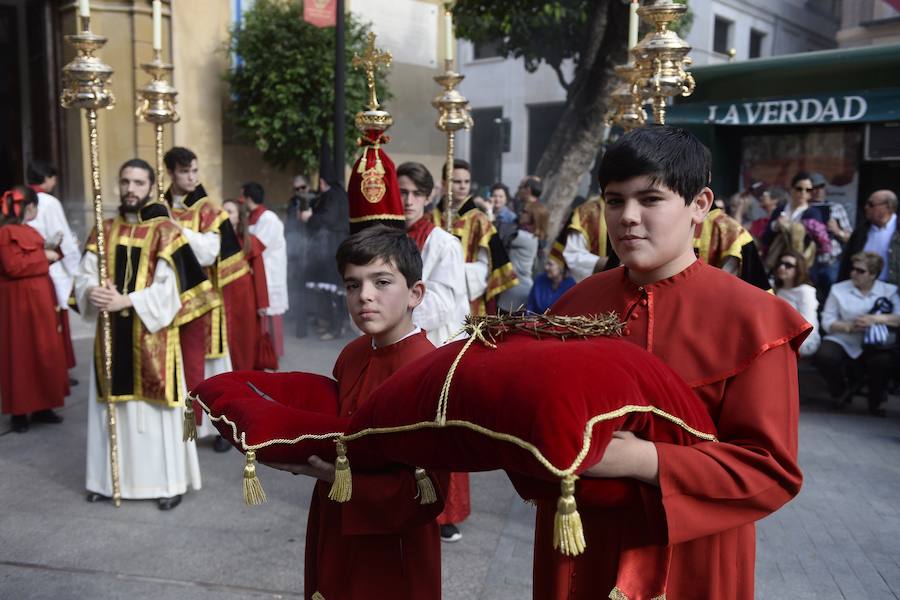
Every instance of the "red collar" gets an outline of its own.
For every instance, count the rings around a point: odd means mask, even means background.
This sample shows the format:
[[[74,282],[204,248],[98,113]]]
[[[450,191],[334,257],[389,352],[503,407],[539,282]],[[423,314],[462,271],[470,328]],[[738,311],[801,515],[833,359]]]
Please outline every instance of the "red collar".
[[[423,215],[423,217],[407,228],[407,235],[415,242],[420,253],[423,251],[424,245],[429,235],[435,227],[434,223]]]
[[[266,209],[264,205],[258,205],[257,208],[251,211],[248,216],[248,220],[250,225],[255,225],[263,213]]]

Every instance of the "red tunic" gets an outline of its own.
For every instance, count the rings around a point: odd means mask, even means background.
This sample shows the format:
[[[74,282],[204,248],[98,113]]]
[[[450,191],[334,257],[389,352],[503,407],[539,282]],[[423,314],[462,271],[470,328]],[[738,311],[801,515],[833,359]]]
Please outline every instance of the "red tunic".
[[[574,315],[615,311],[626,319],[625,338],[656,354],[681,375],[705,403],[718,428],[719,440],[686,447],[657,442],[659,461],[659,488],[645,488],[641,505],[619,510],[581,510],[587,542],[586,553],[574,558],[565,557],[551,547],[555,506],[539,505],[535,535],[534,598],[605,598],[615,584],[620,553],[640,537],[673,548],[666,594],[673,599],[754,599],[755,521],[775,511],[799,492],[802,476],[797,464],[798,397],[796,351],[811,327],[787,303],[724,272],[699,261],[671,278],[641,287],[630,281],[623,267],[592,276],[568,292],[551,309],[555,314]]]
[[[256,310],[269,307],[266,277],[262,257],[264,246],[255,236],[250,236],[252,247],[245,257],[250,270],[222,288],[226,317],[229,351],[234,371],[253,370],[256,348],[261,334],[260,319]]]
[[[327,600],[389,598],[393,600],[436,599],[441,596],[440,550],[439,530],[435,518],[441,512],[448,478],[446,474],[429,473],[439,500],[433,504],[421,505],[416,497],[418,492],[412,468],[399,467],[390,471],[377,473],[352,472],[352,500],[343,504],[328,500],[329,483],[318,482],[312,498],[307,527],[305,567],[305,598],[310,599],[317,591]],[[370,336],[361,336],[346,346],[336,362],[333,373],[339,386],[340,415],[349,416],[381,382],[397,370],[434,349],[423,331],[388,347],[373,349]]]
[[[61,407],[68,390],[67,363],[56,310],[55,294],[49,275],[49,264],[44,251],[44,240],[38,232],[25,225],[12,224],[0,227],[0,392],[3,413],[17,415]]]

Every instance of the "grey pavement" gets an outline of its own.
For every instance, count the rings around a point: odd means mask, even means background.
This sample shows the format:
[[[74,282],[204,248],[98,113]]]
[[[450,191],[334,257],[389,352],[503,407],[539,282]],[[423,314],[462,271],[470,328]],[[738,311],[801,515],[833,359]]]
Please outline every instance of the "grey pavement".
[[[270,502],[258,507],[245,507],[241,494],[243,459],[236,451],[216,455],[207,440],[199,448],[204,489],[187,494],[182,505],[170,512],[160,512],[153,502],[124,501],[121,508],[84,502],[84,474],[87,374],[90,332],[76,327],[78,366],[73,373],[80,381],[62,412],[66,422],[55,426],[35,426],[25,435],[10,433],[5,417],[0,426],[0,599],[65,599],[88,598],[181,599],[302,598],[305,525],[312,481],[262,467],[258,472]],[[900,400],[892,397],[886,420],[865,416],[863,399],[846,412],[835,412],[825,403],[809,400],[802,405],[800,460],[806,478],[800,497],[758,525],[757,597],[769,599],[884,599],[900,597]],[[443,597],[449,600],[480,598],[503,600],[530,598],[533,509],[518,498],[504,475],[494,472],[472,474],[472,516],[462,526],[463,538],[459,543],[443,545]],[[284,369],[328,373],[345,340],[326,342],[288,338]]]

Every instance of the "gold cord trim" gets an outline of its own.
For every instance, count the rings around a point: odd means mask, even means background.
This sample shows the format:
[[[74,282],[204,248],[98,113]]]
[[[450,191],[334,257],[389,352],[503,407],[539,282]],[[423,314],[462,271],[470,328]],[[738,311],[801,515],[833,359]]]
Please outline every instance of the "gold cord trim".
[[[608,597],[611,600],[630,600],[618,587],[614,587],[610,593]],[[666,594],[664,593],[649,599],[652,600],[666,600]]]

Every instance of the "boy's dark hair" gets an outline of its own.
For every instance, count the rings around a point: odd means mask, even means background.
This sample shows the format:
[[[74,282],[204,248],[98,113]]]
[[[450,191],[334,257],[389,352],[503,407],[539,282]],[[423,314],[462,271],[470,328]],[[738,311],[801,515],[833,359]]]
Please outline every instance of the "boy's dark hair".
[[[434,187],[434,181],[432,176],[428,170],[423,164],[416,162],[404,162],[397,169],[397,177],[404,176],[408,177],[414,184],[419,192],[426,196],[430,195]]]
[[[11,224],[20,224],[24,223],[25,211],[26,207],[31,204],[38,205],[38,198],[37,194],[31,187],[27,186],[17,185],[7,192],[0,194],[0,200],[4,205],[5,217],[0,214],[0,226]],[[18,205],[18,214],[15,213],[17,203]],[[14,200],[19,199],[18,203]]]
[[[709,184],[711,164],[710,152],[694,135],[683,129],[670,126],[651,126],[629,131],[608,148],[601,161],[598,178],[599,185],[604,192],[610,182],[623,182],[638,176],[649,176],[655,184],[662,184],[683,198],[687,206]]]
[[[46,178],[56,176],[58,172],[55,166],[45,160],[32,160],[28,165],[26,175],[27,183],[31,185],[39,185],[43,183]]]
[[[154,168],[149,163],[142,159],[138,158],[134,158],[123,163],[119,170],[119,177],[126,168],[139,168],[148,172],[149,182],[151,187],[155,184],[156,176]]]
[[[453,163],[453,170],[460,169],[468,171],[471,175],[471,166],[469,162],[463,159],[454,158]],[[442,166],[441,174],[444,176],[446,172],[447,165],[446,161]]]
[[[791,181],[791,187],[794,187],[799,181],[804,180],[808,180],[812,181],[812,177],[808,172],[800,171],[794,175]]]
[[[174,172],[177,167],[190,167],[192,161],[198,158],[193,151],[186,148],[176,146],[167,151],[163,159],[167,170]]]
[[[244,183],[241,187],[242,194],[257,204],[264,204],[265,197],[264,193],[264,189],[261,184],[253,181],[249,181]]]
[[[536,176],[531,175],[526,177],[524,181],[522,182],[522,186],[527,188],[532,196],[536,198],[539,198],[542,192],[542,186],[540,178]]]
[[[341,243],[336,254],[337,266],[342,278],[348,265],[365,266],[378,259],[391,264],[404,276],[408,288],[410,288],[422,278],[422,259],[416,245],[404,230],[383,225],[373,225],[349,237]]]

